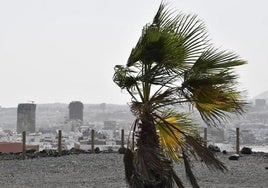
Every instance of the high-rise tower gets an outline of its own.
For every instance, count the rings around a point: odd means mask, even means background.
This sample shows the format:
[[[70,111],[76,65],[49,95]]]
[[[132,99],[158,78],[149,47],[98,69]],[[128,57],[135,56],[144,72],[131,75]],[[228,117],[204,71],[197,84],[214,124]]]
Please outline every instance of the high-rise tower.
[[[74,101],[70,103],[69,106],[69,120],[80,120],[82,123],[83,119],[83,103],[79,101]]]
[[[21,133],[24,131],[28,132],[29,133],[33,133],[35,132],[36,120],[35,112],[36,110],[36,104],[29,103],[25,103],[23,104],[19,104],[17,110],[17,133]]]

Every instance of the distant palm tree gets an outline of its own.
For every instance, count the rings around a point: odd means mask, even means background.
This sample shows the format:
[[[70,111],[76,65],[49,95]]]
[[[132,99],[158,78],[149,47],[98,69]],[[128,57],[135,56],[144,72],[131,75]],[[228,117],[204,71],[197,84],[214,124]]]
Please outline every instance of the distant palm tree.
[[[143,29],[142,34],[135,47],[131,52],[126,66],[119,65],[115,66],[114,82],[122,89],[126,90],[133,97],[130,107],[136,118],[131,130],[135,134],[132,138],[136,145],[127,149],[124,158],[126,177],[127,182],[131,188],[171,188],[175,182],[178,187],[184,187],[182,182],[173,169],[173,163],[184,163],[187,175],[193,187],[199,187],[191,168],[191,158],[200,159],[210,168],[225,171],[226,167],[203,144],[198,134],[197,127],[188,113],[177,111],[189,103],[190,113],[196,108],[204,121],[209,125],[215,126],[227,118],[229,112],[242,113],[245,102],[241,101],[240,92],[235,89],[237,76],[234,72],[234,67],[246,63],[235,54],[213,48],[209,42],[204,24],[194,16],[181,14],[174,16],[173,12],[166,9],[166,5],[161,3],[152,23],[146,25]]]

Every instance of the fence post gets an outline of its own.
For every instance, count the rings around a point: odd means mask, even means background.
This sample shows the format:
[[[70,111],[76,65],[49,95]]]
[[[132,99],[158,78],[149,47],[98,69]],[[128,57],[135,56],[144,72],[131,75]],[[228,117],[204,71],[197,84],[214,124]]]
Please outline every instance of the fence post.
[[[94,148],[94,129],[92,129],[91,132],[91,149],[92,153],[95,153]]]
[[[236,153],[239,154],[240,152],[240,143],[239,132],[239,128],[236,128]]]
[[[62,132],[60,129],[58,132],[58,155],[61,156],[62,154]]]
[[[121,148],[125,147],[124,146],[124,129],[122,129],[121,132]]]
[[[26,133],[24,130],[22,133],[22,158],[25,159],[26,151]]]
[[[204,146],[207,147],[207,128],[204,128]]]

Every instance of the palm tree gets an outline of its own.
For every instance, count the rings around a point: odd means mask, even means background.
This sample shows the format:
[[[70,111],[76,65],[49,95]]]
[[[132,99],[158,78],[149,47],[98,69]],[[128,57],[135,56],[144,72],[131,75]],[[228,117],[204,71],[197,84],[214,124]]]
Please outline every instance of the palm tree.
[[[233,53],[213,48],[208,39],[204,24],[194,16],[181,14],[175,15],[167,9],[165,4],[161,3],[152,23],[146,25],[143,29],[142,34],[136,45],[132,50],[127,62],[126,66],[120,65],[115,66],[114,82],[121,88],[130,94],[132,99],[130,107],[136,118],[132,126],[129,141],[132,145],[128,147],[124,157],[125,170],[127,183],[132,188],[171,188],[174,183],[179,187],[184,187],[182,182],[173,169],[173,165],[184,163],[187,175],[193,187],[199,187],[196,179],[191,168],[191,159],[201,159],[210,169],[223,171],[227,170],[224,164],[215,157],[213,153],[206,148],[198,135],[197,126],[189,114],[196,109],[207,124],[211,126],[219,126],[223,120],[227,120],[230,112],[241,114],[245,103],[241,98],[241,93],[235,89],[237,76],[234,72],[235,67],[246,63]],[[189,113],[178,110],[189,104]]]

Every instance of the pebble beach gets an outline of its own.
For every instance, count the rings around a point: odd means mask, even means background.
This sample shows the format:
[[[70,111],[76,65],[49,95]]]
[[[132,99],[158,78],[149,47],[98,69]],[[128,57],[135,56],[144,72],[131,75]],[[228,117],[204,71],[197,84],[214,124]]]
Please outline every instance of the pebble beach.
[[[115,153],[109,154],[99,153],[101,154],[88,154],[70,155],[59,157],[49,157],[20,160],[0,160],[0,176],[1,188],[47,188],[51,187],[56,188],[127,188],[124,177],[123,155]],[[199,183],[200,187],[205,188],[268,188],[268,153],[254,153],[250,155],[241,155],[238,161],[228,160],[229,155],[227,154],[217,153],[218,158],[225,163],[229,170],[226,174],[216,171],[211,171],[203,164],[199,162],[194,162],[193,170]],[[186,180],[186,176],[182,165],[174,168],[175,169],[184,182],[185,187],[191,187],[190,183]]]

